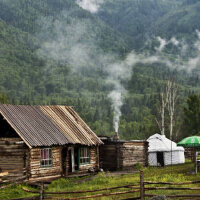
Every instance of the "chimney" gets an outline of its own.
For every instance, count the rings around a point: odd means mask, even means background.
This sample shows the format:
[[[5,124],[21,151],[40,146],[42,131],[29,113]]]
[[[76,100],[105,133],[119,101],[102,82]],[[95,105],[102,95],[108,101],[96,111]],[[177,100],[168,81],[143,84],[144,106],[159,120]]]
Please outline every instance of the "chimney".
[[[113,138],[113,140],[116,140],[114,141],[119,140],[119,137],[118,132],[115,132],[115,134]]]

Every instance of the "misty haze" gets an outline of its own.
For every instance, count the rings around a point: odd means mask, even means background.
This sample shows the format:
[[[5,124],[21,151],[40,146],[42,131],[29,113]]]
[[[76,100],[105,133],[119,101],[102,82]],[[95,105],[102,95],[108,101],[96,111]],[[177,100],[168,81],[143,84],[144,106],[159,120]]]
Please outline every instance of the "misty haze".
[[[184,138],[191,136],[200,136],[200,21],[200,0],[194,0],[59,0],[0,0],[0,115],[0,121],[2,128],[7,119],[5,138],[11,131],[19,126],[11,124],[16,121],[26,126],[28,122],[23,122],[25,110],[29,108],[38,110],[39,106],[68,106],[73,109],[65,111],[70,115],[69,119],[82,127],[65,128],[76,135],[70,138],[79,138],[93,131],[96,139],[83,139],[92,143],[82,144],[85,148],[71,145],[64,154],[68,160],[63,161],[72,173],[81,171],[84,164],[98,163],[103,165],[103,161],[97,160],[102,137],[112,142],[118,147],[123,143],[124,149],[128,148],[130,141],[140,141],[148,149],[146,145],[147,140],[158,138],[176,144]],[[43,111],[55,124],[64,132],[64,128],[58,122],[66,114],[60,114],[55,120],[53,115],[64,107],[54,108],[55,112],[42,107]],[[12,121],[10,116],[12,112],[9,106],[7,118],[4,109],[7,105],[25,105],[14,110],[19,116]],[[156,162],[155,166],[163,167],[165,162],[164,153],[156,153]],[[119,169],[119,162],[128,163],[138,155],[125,160],[119,157],[115,159]],[[54,154],[49,150],[44,150],[43,156]],[[53,160],[48,160],[49,167],[53,167],[52,174],[56,168],[52,165]],[[21,132],[28,130],[24,128],[16,133],[21,136]],[[80,137],[73,129],[82,131]],[[46,129],[47,121],[40,120]],[[45,158],[41,163],[32,166],[43,166]],[[68,173],[65,168],[60,174]],[[36,148],[24,142],[31,149]],[[118,154],[122,156],[121,150],[117,149]],[[96,144],[98,148],[90,151]],[[133,146],[135,150],[143,148]],[[172,164],[174,157],[170,153]],[[24,167],[28,161],[24,158]],[[89,166],[91,174],[94,168]],[[54,138],[61,145],[66,145]],[[14,143],[2,142],[3,145]],[[90,152],[95,158],[90,159]],[[12,132],[11,138],[17,136]],[[128,149],[125,155],[130,155]],[[113,140],[116,133],[118,138]],[[30,120],[33,125],[37,123]],[[41,135],[45,132],[42,128]],[[147,155],[146,149],[143,156]],[[137,165],[142,164],[137,160]],[[25,118],[29,119],[28,113]],[[39,176],[40,172],[34,173]],[[0,143],[0,154],[2,148]],[[94,145],[95,140],[99,141]],[[109,150],[115,147],[108,147]]]

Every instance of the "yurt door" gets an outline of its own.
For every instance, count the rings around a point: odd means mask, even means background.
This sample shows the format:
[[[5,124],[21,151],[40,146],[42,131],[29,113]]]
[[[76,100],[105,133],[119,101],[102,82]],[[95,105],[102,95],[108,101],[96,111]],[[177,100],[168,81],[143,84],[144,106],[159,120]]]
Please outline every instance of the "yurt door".
[[[164,166],[164,161],[163,152],[157,152],[157,165],[160,166]]]

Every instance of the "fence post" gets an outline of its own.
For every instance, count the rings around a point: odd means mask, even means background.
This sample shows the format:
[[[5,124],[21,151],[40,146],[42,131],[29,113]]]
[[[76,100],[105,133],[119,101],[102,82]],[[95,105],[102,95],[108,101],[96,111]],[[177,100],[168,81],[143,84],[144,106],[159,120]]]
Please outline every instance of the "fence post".
[[[44,185],[42,181],[40,191],[40,200],[43,200],[44,198]]]
[[[145,195],[144,186],[144,176],[143,171],[140,171],[140,199],[143,200],[145,199]]]

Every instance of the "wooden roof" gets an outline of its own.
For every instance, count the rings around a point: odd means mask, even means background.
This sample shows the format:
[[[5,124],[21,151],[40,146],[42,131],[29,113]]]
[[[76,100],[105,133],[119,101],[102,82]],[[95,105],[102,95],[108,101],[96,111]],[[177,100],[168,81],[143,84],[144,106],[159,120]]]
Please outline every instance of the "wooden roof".
[[[7,121],[10,125],[18,134],[22,139],[30,148],[38,146],[50,146],[54,145],[77,144],[87,145],[89,146],[94,145],[98,145],[103,144],[99,138],[96,135],[78,115],[71,107],[65,106],[34,106],[14,105],[2,104],[0,107],[0,113]]]

